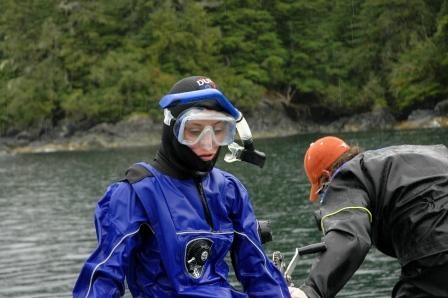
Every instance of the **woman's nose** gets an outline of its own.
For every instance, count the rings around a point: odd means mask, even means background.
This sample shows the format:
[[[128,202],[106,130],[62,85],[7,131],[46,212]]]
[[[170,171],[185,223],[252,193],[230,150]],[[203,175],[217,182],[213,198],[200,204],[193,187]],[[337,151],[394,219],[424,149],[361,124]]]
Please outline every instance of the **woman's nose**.
[[[200,141],[200,143],[201,147],[207,150],[211,150],[213,147],[213,132],[209,130],[205,132]]]

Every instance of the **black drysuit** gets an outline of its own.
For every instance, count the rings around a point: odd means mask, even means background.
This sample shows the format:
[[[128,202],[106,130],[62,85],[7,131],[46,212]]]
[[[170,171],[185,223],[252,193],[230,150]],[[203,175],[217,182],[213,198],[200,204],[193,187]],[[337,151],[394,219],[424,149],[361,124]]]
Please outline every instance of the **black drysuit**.
[[[401,145],[363,152],[344,164],[336,170],[321,196],[321,205],[316,215],[328,249],[315,260],[305,284],[300,287],[310,297],[334,297],[350,278],[362,263],[371,246],[375,245],[378,250],[389,256],[396,258],[402,267],[401,276],[392,293],[393,297],[448,297],[448,199],[448,149],[442,145],[427,146]]]

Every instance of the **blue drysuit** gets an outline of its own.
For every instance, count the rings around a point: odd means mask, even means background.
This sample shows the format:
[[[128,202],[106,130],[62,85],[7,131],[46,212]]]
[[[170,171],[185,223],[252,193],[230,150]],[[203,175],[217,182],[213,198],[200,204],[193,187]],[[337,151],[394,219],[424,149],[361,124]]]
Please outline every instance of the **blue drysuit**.
[[[95,214],[95,222],[98,242],[98,246],[85,263],[73,291],[74,297],[121,297],[124,293],[126,279],[132,297],[290,297],[286,283],[281,274],[265,255],[259,238],[256,218],[246,189],[233,175],[215,168],[205,176],[197,179],[178,179],[163,174],[147,163],[139,163],[152,174],[134,183],[123,181],[110,185],[103,197],[98,203]],[[195,262],[189,251],[189,247],[197,241],[209,244],[208,250],[204,250],[196,270],[189,270],[191,262]],[[229,252],[236,275],[242,285],[244,293],[239,292],[230,285],[228,279],[229,268],[225,260]]]

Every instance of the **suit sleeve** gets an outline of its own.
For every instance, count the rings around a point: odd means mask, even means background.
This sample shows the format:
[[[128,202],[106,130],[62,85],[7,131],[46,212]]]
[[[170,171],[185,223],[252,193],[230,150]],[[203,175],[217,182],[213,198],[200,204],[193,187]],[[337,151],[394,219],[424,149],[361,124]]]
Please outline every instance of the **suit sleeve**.
[[[124,182],[120,182],[110,186],[107,190],[102,198],[98,203],[95,212],[95,223],[98,246],[88,258],[84,264],[73,290],[73,297],[120,297],[124,295],[125,287],[124,283],[129,257],[133,250],[138,244],[137,234],[140,230],[141,224],[140,208],[136,205],[139,201],[134,199],[135,195],[130,185]]]
[[[258,227],[254,211],[246,190],[242,184],[234,178],[229,181],[227,189],[227,195],[231,203],[230,209],[235,231],[231,254],[232,262],[237,278],[241,283],[245,291],[249,297],[269,298],[282,297],[290,297],[286,282],[279,270],[273,264],[264,252],[258,233]]]
[[[316,214],[324,235],[323,240],[326,244],[327,250],[316,258],[310,270],[308,277],[305,282],[300,288],[310,297],[334,297],[343,287],[361,265],[371,246],[371,225],[372,215],[368,207],[368,194],[357,182],[351,183],[346,180],[335,179],[329,186],[324,195],[324,199],[320,208]]]

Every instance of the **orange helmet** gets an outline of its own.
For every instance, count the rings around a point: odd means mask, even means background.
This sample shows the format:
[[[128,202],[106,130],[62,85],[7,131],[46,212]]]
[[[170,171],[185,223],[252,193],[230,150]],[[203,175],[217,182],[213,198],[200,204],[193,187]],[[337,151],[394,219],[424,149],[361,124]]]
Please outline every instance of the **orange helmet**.
[[[328,136],[319,139],[312,143],[310,145],[305,155],[304,162],[304,168],[311,185],[310,195],[309,198],[311,202],[315,202],[317,198],[320,185],[320,179],[334,162],[343,154],[349,150],[350,148],[344,141],[336,137]]]

